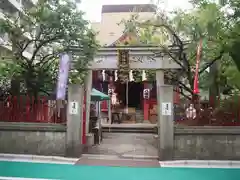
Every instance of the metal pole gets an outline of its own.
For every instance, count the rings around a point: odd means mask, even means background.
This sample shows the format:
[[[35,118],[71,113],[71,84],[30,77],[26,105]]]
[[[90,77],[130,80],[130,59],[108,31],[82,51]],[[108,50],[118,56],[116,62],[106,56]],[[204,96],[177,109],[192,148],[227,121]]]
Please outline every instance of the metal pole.
[[[128,81],[127,79],[126,88],[126,113],[128,113],[128,102],[129,104],[128,99],[128,92],[129,86],[128,88],[129,83],[128,85]]]
[[[98,129],[99,143],[98,141],[99,145],[101,141],[101,101],[98,101],[98,125],[99,131]]]
[[[112,120],[111,115],[112,115],[111,108],[111,100],[112,99],[108,100],[108,112],[109,124],[112,124]]]

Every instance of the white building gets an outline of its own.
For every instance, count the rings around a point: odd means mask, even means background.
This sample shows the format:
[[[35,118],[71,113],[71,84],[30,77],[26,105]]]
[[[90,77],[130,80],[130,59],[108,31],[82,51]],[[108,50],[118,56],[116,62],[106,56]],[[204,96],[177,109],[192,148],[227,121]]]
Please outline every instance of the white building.
[[[19,16],[19,13],[22,13],[24,7],[25,8],[29,8],[36,4],[37,0],[0,0],[0,17],[1,19],[8,18],[13,19]],[[8,39],[8,37],[7,33],[3,33],[5,34],[0,34],[0,54],[1,56],[5,56],[9,53],[10,53],[12,49],[11,44]],[[31,57],[31,49],[27,49],[24,53],[23,55],[26,57]],[[27,34],[26,37],[27,38],[28,38]]]
[[[107,46],[113,43],[120,38],[123,34],[125,28],[123,24],[119,23],[123,20],[129,20],[132,15],[136,14],[136,12],[138,12],[139,18],[139,20],[148,20],[154,17],[156,9],[156,7],[152,4],[122,4],[118,5],[103,5],[102,7],[101,18],[101,22],[94,22],[92,23],[92,27],[97,33],[98,31],[97,40],[101,43],[99,44]]]

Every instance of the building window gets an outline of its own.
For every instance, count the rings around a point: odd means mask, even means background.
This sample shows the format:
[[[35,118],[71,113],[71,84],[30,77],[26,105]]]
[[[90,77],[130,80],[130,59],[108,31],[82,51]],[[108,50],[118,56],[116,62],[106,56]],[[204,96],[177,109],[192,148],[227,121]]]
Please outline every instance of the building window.
[[[109,34],[110,36],[114,36],[116,34],[114,32],[110,32]]]

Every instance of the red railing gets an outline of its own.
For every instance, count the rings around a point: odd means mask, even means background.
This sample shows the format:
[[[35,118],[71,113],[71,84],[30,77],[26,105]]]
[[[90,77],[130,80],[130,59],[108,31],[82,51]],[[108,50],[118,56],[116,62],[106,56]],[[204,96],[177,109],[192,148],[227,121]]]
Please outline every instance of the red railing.
[[[66,121],[66,105],[63,104],[62,107],[58,108],[57,109],[57,105],[56,100],[50,100],[46,97],[40,97],[36,98],[27,96],[23,96],[15,97],[9,96],[8,98],[3,101],[0,101],[0,121],[7,122],[19,122],[52,123],[65,123]]]
[[[231,96],[233,97],[222,98],[224,99],[209,98],[209,100],[201,100],[200,99],[199,104],[194,104],[194,108],[195,110],[190,110],[189,114],[190,113],[192,113],[196,110],[196,117],[194,118],[188,118],[186,114],[187,113],[186,111],[189,106],[190,102],[189,100],[183,99],[178,103],[174,103],[175,108],[174,109],[174,118],[175,122],[179,124],[205,126],[240,126],[240,96]],[[157,102],[155,100],[151,100],[153,101],[150,101],[150,109],[156,106]]]
[[[192,119],[187,118],[186,113],[186,109],[189,107],[190,101],[179,97],[174,98],[174,121],[179,124],[192,125],[196,125],[209,126],[207,125],[216,126],[240,126],[240,96],[234,96],[220,99],[213,98],[209,98],[209,100],[200,100],[198,105],[194,104],[196,111],[196,117]],[[147,115],[149,119],[154,118],[153,122],[157,122],[157,101],[158,100],[154,99],[147,100],[148,106]],[[103,100],[102,105],[102,111],[107,112],[107,102]]]

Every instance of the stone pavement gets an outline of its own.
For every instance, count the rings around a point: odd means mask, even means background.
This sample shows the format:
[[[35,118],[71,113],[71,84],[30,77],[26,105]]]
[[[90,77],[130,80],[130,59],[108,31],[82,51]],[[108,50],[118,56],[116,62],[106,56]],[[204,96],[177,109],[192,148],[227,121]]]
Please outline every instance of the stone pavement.
[[[85,149],[83,156],[79,160],[76,164],[87,165],[117,166],[138,167],[159,167],[157,148],[157,142],[153,134],[126,133],[103,133],[103,140],[100,145],[96,145],[92,147]]]
[[[156,160],[158,156],[157,147],[157,141],[154,137],[154,134],[150,134],[128,133],[104,133],[103,136],[103,140],[100,145],[98,145],[88,148],[84,150],[84,154],[106,155],[112,155],[116,156],[120,158],[143,159],[152,159]]]

